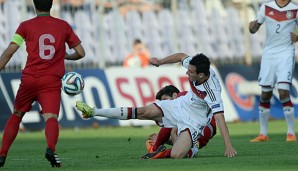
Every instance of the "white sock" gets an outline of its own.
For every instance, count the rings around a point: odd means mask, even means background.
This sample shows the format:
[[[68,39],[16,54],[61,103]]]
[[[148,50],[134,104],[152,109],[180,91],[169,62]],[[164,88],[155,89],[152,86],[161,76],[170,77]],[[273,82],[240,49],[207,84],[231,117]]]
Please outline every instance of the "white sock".
[[[284,115],[286,120],[287,126],[288,127],[287,134],[291,134],[295,135],[294,122],[294,108],[289,106],[285,106],[284,108],[283,106]]]
[[[266,136],[268,135],[268,126],[269,116],[270,110],[269,108],[265,108],[261,106],[259,108],[259,114],[260,130],[260,134],[262,134]]]
[[[137,108],[131,107],[119,107],[117,108],[99,109],[94,108],[94,114],[95,116],[99,116],[111,118],[123,120],[134,119],[138,118],[137,117]]]
[[[199,150],[196,145],[195,147],[191,148],[189,152],[188,153],[187,158],[194,158],[198,153]]]

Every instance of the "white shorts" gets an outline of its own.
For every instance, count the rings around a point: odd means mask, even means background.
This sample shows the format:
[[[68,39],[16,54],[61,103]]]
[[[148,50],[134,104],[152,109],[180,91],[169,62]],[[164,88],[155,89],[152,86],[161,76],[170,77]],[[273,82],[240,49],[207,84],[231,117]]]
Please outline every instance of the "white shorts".
[[[207,125],[208,121],[208,115],[212,115],[211,110],[209,111],[204,110],[196,111],[196,115],[189,112],[186,112],[185,107],[190,107],[188,106],[190,105],[186,104],[187,100],[185,100],[186,96],[182,96],[182,97],[172,100],[166,100],[158,101],[154,103],[163,113],[162,123],[158,123],[158,125],[169,128],[172,128],[177,127],[178,129],[178,137],[181,132],[190,130],[189,131],[190,135],[192,139],[192,143],[194,147],[197,143],[197,139],[202,135],[203,128]]]
[[[270,54],[263,55],[261,62],[261,66],[258,79],[259,81],[259,85],[265,87],[269,87],[273,88],[276,84],[281,83],[287,83],[291,84],[292,82],[292,76],[295,65],[295,54],[293,50],[289,50],[278,53]]]

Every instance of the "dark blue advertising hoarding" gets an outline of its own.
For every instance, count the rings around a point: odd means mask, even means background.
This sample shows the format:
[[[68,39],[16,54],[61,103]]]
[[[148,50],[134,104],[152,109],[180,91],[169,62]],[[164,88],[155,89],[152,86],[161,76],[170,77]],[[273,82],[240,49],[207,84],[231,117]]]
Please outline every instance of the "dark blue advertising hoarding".
[[[80,114],[75,108],[75,101],[84,101],[89,104],[96,107],[100,108],[104,105],[106,107],[113,107],[115,106],[114,102],[105,74],[103,70],[95,69],[97,70],[82,70],[74,71],[81,74],[85,81],[85,87],[82,93],[75,96],[71,96],[67,95],[63,92],[61,94],[61,106],[59,116],[59,123],[61,127],[89,127],[93,125],[100,126],[108,125],[113,126],[119,126],[119,121],[114,119],[110,119],[99,117],[88,119],[82,119]],[[0,103],[1,107],[0,114],[0,130],[3,130],[6,122],[12,112],[14,100],[19,86],[21,73],[1,73],[0,82]],[[27,129],[32,130],[38,130],[44,128],[44,121],[42,115],[40,115],[40,105],[35,101],[32,105],[31,111],[27,112],[22,121],[22,125]],[[100,98],[104,94],[104,98]]]
[[[222,78],[233,103],[236,109],[238,114],[241,121],[249,121],[258,120],[258,108],[259,106],[261,89],[258,83],[259,65],[256,64],[251,66],[241,65],[233,65],[219,66],[217,67]],[[270,113],[272,118],[277,119],[284,119],[284,113],[283,115],[282,105],[279,100],[279,96],[277,91],[278,90],[274,89],[273,96],[271,100],[271,104]],[[298,76],[297,65],[293,75],[293,83],[291,89],[291,98],[294,105],[295,110],[298,111],[298,99],[297,92],[298,84],[297,79],[298,81]],[[296,111],[295,117],[298,116]]]

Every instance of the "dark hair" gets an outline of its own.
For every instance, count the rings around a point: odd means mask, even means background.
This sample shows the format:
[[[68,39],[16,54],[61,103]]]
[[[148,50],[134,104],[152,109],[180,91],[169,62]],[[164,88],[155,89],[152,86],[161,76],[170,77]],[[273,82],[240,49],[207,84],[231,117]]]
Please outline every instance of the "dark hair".
[[[49,12],[52,7],[53,1],[54,0],[33,0],[35,8],[39,11],[45,12]]]
[[[175,93],[179,94],[178,93],[180,92],[179,89],[172,85],[168,85],[164,87],[156,94],[156,99],[159,100],[161,100],[161,97],[164,95],[172,96],[174,92]]]
[[[210,62],[208,57],[201,53],[196,55],[195,55],[190,62],[190,64],[196,66],[196,71],[197,75],[199,73],[204,73],[205,75],[209,75],[210,66]]]
[[[135,39],[133,43],[133,45],[140,44],[143,42],[139,39]]]

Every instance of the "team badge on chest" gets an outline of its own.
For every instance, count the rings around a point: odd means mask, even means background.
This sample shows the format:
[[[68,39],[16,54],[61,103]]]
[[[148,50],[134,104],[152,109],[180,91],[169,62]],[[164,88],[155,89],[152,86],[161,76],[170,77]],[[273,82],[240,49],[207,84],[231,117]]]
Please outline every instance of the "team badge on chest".
[[[293,12],[291,11],[287,11],[286,16],[288,19],[292,19],[293,17]]]

